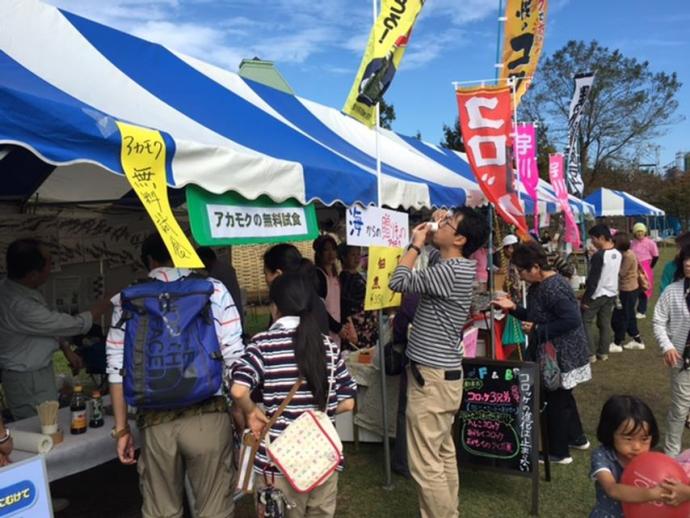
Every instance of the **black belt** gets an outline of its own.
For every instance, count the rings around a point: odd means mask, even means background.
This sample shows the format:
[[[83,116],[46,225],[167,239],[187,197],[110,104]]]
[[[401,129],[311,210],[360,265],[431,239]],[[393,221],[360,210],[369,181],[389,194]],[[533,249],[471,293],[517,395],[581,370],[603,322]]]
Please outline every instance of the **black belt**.
[[[425,380],[418,367],[419,364],[411,360],[410,365],[410,369],[413,376],[417,382],[421,386],[425,386]],[[463,371],[461,370],[448,370],[444,371],[444,380],[449,381],[454,381],[462,379],[463,375]]]

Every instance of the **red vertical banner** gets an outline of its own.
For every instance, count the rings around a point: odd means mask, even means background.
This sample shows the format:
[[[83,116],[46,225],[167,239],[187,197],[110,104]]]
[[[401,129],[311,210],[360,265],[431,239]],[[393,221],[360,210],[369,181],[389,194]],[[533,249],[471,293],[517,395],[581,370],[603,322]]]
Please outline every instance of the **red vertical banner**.
[[[480,87],[482,88],[458,89],[456,93],[458,102],[460,123],[463,140],[470,165],[481,189],[485,196],[494,206],[497,212],[507,223],[516,227],[519,234],[526,239],[528,234],[526,219],[515,185],[512,161],[509,155],[511,119],[511,87]]]
[[[576,248],[581,247],[581,240],[578,227],[569,204],[568,192],[564,175],[564,158],[562,154],[551,154],[549,157],[549,175],[551,184],[563,210],[565,221],[565,227],[564,238],[565,242],[571,243]]]

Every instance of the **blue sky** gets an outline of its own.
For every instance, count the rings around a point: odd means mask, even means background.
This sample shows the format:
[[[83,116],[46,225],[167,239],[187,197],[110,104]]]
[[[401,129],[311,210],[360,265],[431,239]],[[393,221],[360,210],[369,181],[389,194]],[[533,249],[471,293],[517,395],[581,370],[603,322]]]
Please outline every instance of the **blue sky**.
[[[231,70],[236,70],[242,58],[259,57],[274,62],[298,95],[338,108],[342,107],[360,62],[372,21],[372,0],[47,0],[54,5],[159,43]],[[494,77],[498,0],[427,0],[400,70],[385,98],[395,105],[397,116],[393,129],[406,134],[421,132],[424,139],[435,143],[440,141],[443,123],[451,125],[458,113],[451,82]],[[678,96],[680,103],[678,114],[685,117],[684,121],[669,128],[667,135],[657,141],[662,165],[672,161],[676,151],[690,151],[690,5],[687,0],[667,0],[652,2],[640,0],[550,0],[544,55],[556,50],[572,39],[589,41],[593,39],[612,49],[619,48],[624,55],[649,61],[653,71],[677,72],[683,84]]]

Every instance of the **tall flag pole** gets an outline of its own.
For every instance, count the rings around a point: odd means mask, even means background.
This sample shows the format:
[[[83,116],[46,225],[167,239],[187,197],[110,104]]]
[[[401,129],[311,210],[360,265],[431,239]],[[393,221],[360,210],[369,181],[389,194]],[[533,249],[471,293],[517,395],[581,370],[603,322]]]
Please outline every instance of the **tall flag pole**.
[[[415,22],[426,0],[383,0],[380,14],[375,19],[369,38],[366,50],[349,94],[342,111],[371,128],[376,125],[376,106],[383,97],[390,85],[404,55]]]
[[[579,133],[579,126],[584,106],[588,98],[594,79],[594,73],[583,73],[575,76],[574,81],[574,93],[570,104],[570,108],[568,125],[567,170],[567,183],[568,191],[579,198],[582,198],[584,193],[584,184],[580,170]]]
[[[547,13],[547,0],[507,0],[505,15],[506,22],[501,73],[501,79],[508,80],[513,77],[517,82],[516,87],[516,107],[529,87],[536,70],[543,47],[546,17]]]

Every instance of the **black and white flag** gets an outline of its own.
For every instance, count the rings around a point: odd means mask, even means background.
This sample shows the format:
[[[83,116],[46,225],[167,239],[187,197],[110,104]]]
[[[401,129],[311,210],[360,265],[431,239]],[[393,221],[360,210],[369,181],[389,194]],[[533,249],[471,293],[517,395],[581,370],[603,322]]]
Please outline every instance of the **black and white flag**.
[[[567,172],[566,176],[567,180],[568,191],[575,196],[582,197],[584,192],[584,185],[580,171],[580,160],[578,146],[578,129],[583,109],[586,102],[594,80],[594,73],[584,73],[574,76],[575,88],[573,97],[571,101],[570,108],[568,128],[568,144],[566,152],[567,158]]]

